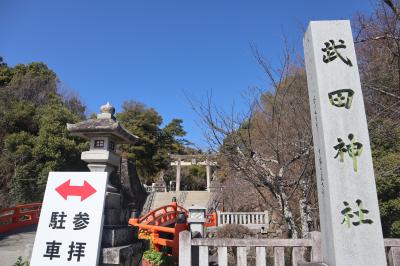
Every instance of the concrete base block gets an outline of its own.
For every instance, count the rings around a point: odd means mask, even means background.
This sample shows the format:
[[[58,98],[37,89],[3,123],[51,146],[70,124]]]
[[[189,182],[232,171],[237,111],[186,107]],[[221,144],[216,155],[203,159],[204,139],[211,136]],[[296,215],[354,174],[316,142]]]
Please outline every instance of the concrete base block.
[[[121,207],[121,196],[119,193],[107,192],[106,191],[105,208],[106,209],[120,209]]]
[[[124,246],[113,247],[109,248],[102,248],[100,258],[100,266],[116,266],[114,265],[127,266],[138,265],[142,255],[142,242],[138,242],[133,244]]]
[[[101,245],[103,248],[108,247],[115,247],[120,246],[127,245],[130,243],[134,242],[135,236],[137,232],[137,230],[133,227],[126,226],[116,227],[109,227],[105,226],[103,230],[102,241],[102,245]]]

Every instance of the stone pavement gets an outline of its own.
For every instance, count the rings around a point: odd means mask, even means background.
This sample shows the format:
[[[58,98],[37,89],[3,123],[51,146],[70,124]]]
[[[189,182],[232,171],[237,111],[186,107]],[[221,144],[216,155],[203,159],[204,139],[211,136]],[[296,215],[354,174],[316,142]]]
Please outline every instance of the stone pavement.
[[[12,266],[16,262],[18,257],[21,256],[23,261],[30,260],[30,258],[35,238],[36,232],[36,226],[31,226],[20,230],[5,234],[0,234],[0,266]]]

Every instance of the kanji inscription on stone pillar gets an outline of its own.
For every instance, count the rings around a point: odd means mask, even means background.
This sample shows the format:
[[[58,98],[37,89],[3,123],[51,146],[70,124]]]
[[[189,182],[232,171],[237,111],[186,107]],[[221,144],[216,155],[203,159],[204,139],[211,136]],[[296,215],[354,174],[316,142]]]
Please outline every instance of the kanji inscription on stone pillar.
[[[386,261],[378,203],[367,124],[362,93],[354,45],[349,21],[344,20],[338,21],[320,21],[310,22],[304,38],[304,48],[313,133],[322,237],[323,260],[330,266],[367,265],[386,265]]]

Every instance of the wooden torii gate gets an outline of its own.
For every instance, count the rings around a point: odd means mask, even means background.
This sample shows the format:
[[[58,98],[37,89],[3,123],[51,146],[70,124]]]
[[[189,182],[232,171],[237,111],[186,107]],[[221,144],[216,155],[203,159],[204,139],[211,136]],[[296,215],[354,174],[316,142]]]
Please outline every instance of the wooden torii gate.
[[[182,155],[170,154],[170,158],[176,161],[172,162],[171,161],[171,166],[176,166],[176,191],[180,191],[181,173],[181,167],[184,166],[198,165],[202,165],[206,166],[207,186],[207,191],[210,191],[211,175],[211,166],[216,166],[217,164],[218,163],[212,160],[217,156],[214,154],[210,154],[188,155]]]

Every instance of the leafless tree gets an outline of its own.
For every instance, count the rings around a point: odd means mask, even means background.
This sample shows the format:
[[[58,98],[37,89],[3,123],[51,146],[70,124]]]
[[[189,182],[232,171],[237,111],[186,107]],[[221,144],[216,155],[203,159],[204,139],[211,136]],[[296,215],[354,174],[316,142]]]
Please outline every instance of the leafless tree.
[[[276,204],[272,204],[283,219],[287,226],[289,236],[295,238],[308,234],[310,218],[316,203],[315,194],[313,150],[306,81],[304,68],[295,63],[296,59],[293,51],[286,48],[280,69],[271,67],[256,48],[252,47],[255,58],[264,71],[270,83],[267,91],[252,88],[249,99],[249,108],[247,113],[225,112],[213,105],[211,96],[201,103],[192,103],[193,107],[200,116],[207,129],[206,136],[211,147],[219,152],[230,169],[236,172],[236,176],[241,178],[251,183],[261,196],[265,197],[264,189],[272,194]]]
[[[359,15],[354,23],[357,33],[355,41],[357,52],[359,59],[359,65],[364,96],[366,104],[368,124],[373,149],[380,150],[384,147],[390,145],[394,147],[398,140],[398,133],[400,129],[400,26],[399,5],[398,1],[384,0],[379,0],[375,11],[371,16]],[[394,174],[400,170],[399,165],[391,166],[390,164],[386,166],[386,161],[374,161],[377,178],[390,174]],[[388,155],[388,149],[384,154]]]
[[[395,2],[391,0],[383,0],[378,2],[376,10],[371,16],[359,15],[354,23],[357,31],[355,40],[359,62],[362,83],[367,104],[367,108],[370,127],[380,120],[376,118],[388,117],[395,118],[400,118],[399,106],[400,104],[400,26],[399,5]]]

